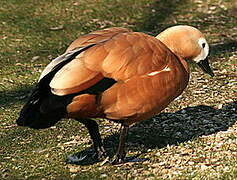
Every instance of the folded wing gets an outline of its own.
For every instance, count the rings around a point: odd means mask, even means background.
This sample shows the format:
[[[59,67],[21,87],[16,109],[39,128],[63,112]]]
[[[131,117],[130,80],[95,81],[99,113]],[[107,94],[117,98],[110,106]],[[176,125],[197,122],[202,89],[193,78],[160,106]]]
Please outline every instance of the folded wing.
[[[100,94],[99,102],[95,102],[102,109],[106,117],[110,119],[125,119],[131,117],[135,119],[142,114],[154,112],[159,111],[164,107],[155,108],[160,104],[166,105],[177,96],[186,84],[186,79],[182,85],[180,80],[175,81],[173,79],[184,76],[176,76],[180,73],[184,73],[185,70],[180,62],[176,57],[165,45],[155,38],[145,34],[136,32],[130,32],[122,30],[123,32],[115,33],[108,38],[106,34],[102,30],[100,36],[90,35],[78,40],[79,45],[87,45],[91,43],[95,44],[79,54],[70,62],[58,71],[52,80],[50,84],[53,93],[57,95],[66,95],[74,93],[78,93],[91,87],[97,84],[105,78],[113,79],[114,83],[102,92]],[[173,97],[166,93],[174,90]],[[68,49],[72,49],[76,47],[76,42]],[[146,101],[150,98],[150,102]],[[178,72],[182,69],[183,68],[182,72]],[[177,84],[172,84],[173,81]]]

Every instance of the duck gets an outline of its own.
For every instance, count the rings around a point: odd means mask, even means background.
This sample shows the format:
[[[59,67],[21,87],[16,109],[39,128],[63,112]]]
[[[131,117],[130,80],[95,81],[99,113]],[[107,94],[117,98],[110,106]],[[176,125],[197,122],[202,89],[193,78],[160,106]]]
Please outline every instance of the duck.
[[[130,127],[134,124],[150,118],[159,113],[181,94],[188,85],[190,74],[189,66],[187,60],[194,62],[202,69],[204,73],[214,76],[213,71],[208,62],[209,46],[206,39],[201,31],[194,27],[186,25],[176,25],[166,29],[155,37],[141,32],[134,32],[129,29],[119,27],[115,27],[98,30],[82,36],[72,42],[63,54],[50,62],[42,72],[38,81],[32,90],[28,100],[21,110],[19,117],[16,121],[17,125],[22,126],[26,126],[35,129],[44,129],[53,126],[59,121],[64,118],[71,118],[80,122],[85,125],[93,142],[94,154],[97,159],[102,159],[106,157],[106,151],[103,144],[96,118],[98,118],[121,124],[120,136],[117,151],[111,163],[117,164],[126,162],[126,138]]]

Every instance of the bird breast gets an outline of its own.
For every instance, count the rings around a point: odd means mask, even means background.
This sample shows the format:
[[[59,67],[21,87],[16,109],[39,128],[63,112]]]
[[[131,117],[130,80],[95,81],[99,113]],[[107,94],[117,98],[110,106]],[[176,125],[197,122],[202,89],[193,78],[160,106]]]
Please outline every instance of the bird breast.
[[[183,92],[188,83],[189,76],[189,72],[184,68],[183,63],[187,67],[186,61],[182,60],[182,64],[173,54],[169,54],[167,58],[169,62],[162,70],[157,71],[153,71],[141,76],[135,76],[125,81],[119,82],[106,91],[102,95],[101,102],[100,102],[108,119],[119,120],[123,119],[129,124],[143,120],[152,116],[160,112],[172,101]]]

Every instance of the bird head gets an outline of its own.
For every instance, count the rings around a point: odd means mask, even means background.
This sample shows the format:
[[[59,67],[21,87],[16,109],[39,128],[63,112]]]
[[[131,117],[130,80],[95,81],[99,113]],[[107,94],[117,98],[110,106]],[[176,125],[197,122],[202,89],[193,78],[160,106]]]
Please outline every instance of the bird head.
[[[28,100],[21,110],[20,114],[17,120],[16,121],[17,125],[22,126],[26,126],[35,129],[44,129],[52,126],[56,124],[64,115],[64,111],[60,111],[58,112],[54,111],[50,113],[43,113],[41,108],[42,102],[39,91],[37,86],[32,92]]]
[[[191,26],[183,25],[179,25],[168,28],[155,37],[158,39],[168,47],[172,52],[181,57],[187,60],[187,59],[192,61],[196,63],[204,72],[209,74],[210,76],[214,76],[214,74],[210,66],[209,65],[208,58],[209,50],[209,46],[203,34],[197,29]]]

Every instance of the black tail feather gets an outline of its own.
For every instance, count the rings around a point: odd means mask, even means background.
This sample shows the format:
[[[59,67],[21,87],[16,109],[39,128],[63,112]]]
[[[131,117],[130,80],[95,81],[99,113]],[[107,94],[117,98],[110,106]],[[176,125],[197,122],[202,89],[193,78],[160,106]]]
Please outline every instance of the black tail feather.
[[[41,78],[39,82],[37,83],[30,96],[29,99],[22,109],[19,117],[16,122],[19,126],[28,126],[36,129],[47,128],[54,125],[57,122],[64,117],[65,117],[67,104],[68,105],[74,96],[81,94],[99,94],[107,89],[113,85],[116,81],[110,78],[105,78],[89,88],[77,93],[63,96],[59,96],[52,94],[51,89],[49,85],[52,79],[59,70],[65,65],[70,62],[79,54],[90,47],[94,46],[94,44],[81,48],[78,48],[64,55],[60,56],[60,58],[55,60],[60,62],[53,62],[51,67],[50,65],[48,69],[46,68],[45,73]]]
[[[88,46],[79,48],[62,55],[59,59],[55,59],[54,65],[52,68],[46,69],[46,74],[42,77],[33,90],[27,102],[22,109],[19,117],[16,121],[17,124],[21,126],[27,126],[38,129],[41,128],[46,128],[52,126],[62,118],[64,117],[66,110],[66,105],[72,97],[70,96],[61,97],[52,94],[49,84],[52,79],[57,72],[65,65],[70,62],[79,54],[85,50],[93,46],[94,44]]]

